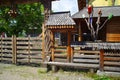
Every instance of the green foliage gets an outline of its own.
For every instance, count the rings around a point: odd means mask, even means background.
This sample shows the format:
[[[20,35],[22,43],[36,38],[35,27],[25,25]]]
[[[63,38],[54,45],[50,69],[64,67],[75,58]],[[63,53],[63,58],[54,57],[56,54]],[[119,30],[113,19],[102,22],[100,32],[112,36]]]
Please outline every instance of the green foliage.
[[[42,4],[40,3],[34,3],[32,4],[25,4],[17,5],[17,11],[18,13],[16,17],[14,18],[9,16],[8,11],[9,13],[10,7],[8,6],[1,6],[0,9],[0,33],[5,32],[6,32],[8,36],[10,36],[14,34],[18,36],[19,34],[20,32],[21,34],[24,29],[27,35],[28,34],[32,34],[34,29],[34,33],[38,34],[41,33],[41,29],[42,23],[44,19],[43,15],[42,14],[44,10],[44,8]]]

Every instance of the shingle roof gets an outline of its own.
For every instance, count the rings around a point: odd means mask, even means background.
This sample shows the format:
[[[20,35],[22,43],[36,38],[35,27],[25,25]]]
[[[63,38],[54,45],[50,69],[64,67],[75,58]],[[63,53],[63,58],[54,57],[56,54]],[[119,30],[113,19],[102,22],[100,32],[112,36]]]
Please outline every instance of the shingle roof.
[[[94,11],[94,15],[93,13],[94,17],[98,17],[98,12],[100,8],[102,11],[102,17],[107,17],[111,12],[113,15],[114,16],[120,16],[120,6],[111,6],[107,7],[94,7],[93,9]],[[86,17],[88,17],[87,8],[85,8],[80,11],[73,15],[72,14],[72,18],[82,18],[82,14],[85,14]]]
[[[52,25],[75,25],[75,24],[74,20],[70,17],[70,12],[58,12],[54,13],[50,15],[46,24],[47,25],[51,26]]]

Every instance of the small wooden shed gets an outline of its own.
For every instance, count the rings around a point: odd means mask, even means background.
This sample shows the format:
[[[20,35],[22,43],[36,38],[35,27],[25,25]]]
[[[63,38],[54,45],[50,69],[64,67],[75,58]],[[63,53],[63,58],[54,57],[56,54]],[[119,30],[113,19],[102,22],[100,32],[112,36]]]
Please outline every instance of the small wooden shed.
[[[52,31],[53,34],[51,35],[52,37],[52,42],[53,40],[55,44],[55,37],[54,39],[55,32],[58,32],[62,34],[61,36],[62,36],[66,39],[67,39],[66,43],[67,41],[66,47],[67,45],[67,49],[68,61],[71,55],[71,43],[72,37],[71,39],[72,33],[74,33],[76,30],[75,23],[73,19],[71,18],[70,13],[69,11],[66,12],[59,12],[53,13],[50,15],[46,24],[47,28]],[[54,61],[54,57],[53,59],[54,55],[54,44],[51,46],[53,46],[52,49],[52,55],[53,53],[52,61]]]
[[[94,12],[93,17],[94,19],[93,24],[96,28],[96,23],[98,15],[99,8],[100,9],[102,10],[101,23],[102,24],[107,18],[110,13],[114,14],[113,15],[113,18],[107,22],[103,28],[99,31],[99,37],[98,39],[107,42],[105,41],[110,42],[120,42],[120,6],[109,6],[105,7],[95,7],[93,8]],[[90,33],[87,27],[87,25],[83,17],[81,16],[84,14],[85,14],[87,19],[88,17],[87,9],[86,7],[84,8],[72,16],[72,17],[76,23],[77,27],[78,25],[78,31],[79,29],[78,33],[80,37],[81,41],[84,41],[83,34],[85,33],[89,34]]]

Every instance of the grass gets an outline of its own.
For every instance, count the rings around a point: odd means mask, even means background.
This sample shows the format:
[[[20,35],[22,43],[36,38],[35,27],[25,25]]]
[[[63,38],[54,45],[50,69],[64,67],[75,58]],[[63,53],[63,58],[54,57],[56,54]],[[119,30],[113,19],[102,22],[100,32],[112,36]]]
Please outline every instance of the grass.
[[[100,76],[94,73],[88,73],[90,72],[86,73],[81,73],[88,77],[90,77],[94,79],[95,80],[120,80],[120,77],[117,77],[105,76],[106,75]]]

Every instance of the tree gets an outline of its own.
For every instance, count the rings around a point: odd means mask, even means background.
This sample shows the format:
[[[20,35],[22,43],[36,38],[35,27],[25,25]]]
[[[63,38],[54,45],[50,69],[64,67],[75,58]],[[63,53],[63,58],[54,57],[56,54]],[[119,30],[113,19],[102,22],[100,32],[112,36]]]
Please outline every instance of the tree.
[[[103,24],[101,24],[100,20],[102,13],[102,11],[100,9],[98,12],[98,17],[96,23],[97,27],[96,25],[96,29],[93,25],[93,6],[91,5],[89,5],[88,8],[87,12],[88,10],[88,21],[83,13],[83,15],[82,15],[86,22],[87,26],[91,33],[91,38],[92,36],[93,41],[96,41],[98,37],[98,33],[100,29],[101,30],[103,28],[107,21],[111,19],[113,15],[111,13],[106,20],[105,20]],[[100,27],[100,25],[101,25],[101,26]]]
[[[10,11],[10,7],[6,6],[2,6],[0,9],[0,33],[5,32],[10,36],[14,34],[18,36],[19,33],[22,33],[23,30],[25,30],[27,34],[31,33],[33,30],[32,29],[36,28],[35,33],[39,34],[40,32],[41,34],[41,29],[42,23],[44,19],[44,17],[42,13],[44,9],[43,5],[40,3],[34,3],[32,4],[25,4],[17,5],[17,10],[16,8],[17,12],[17,16],[16,17],[12,17],[7,13]]]

